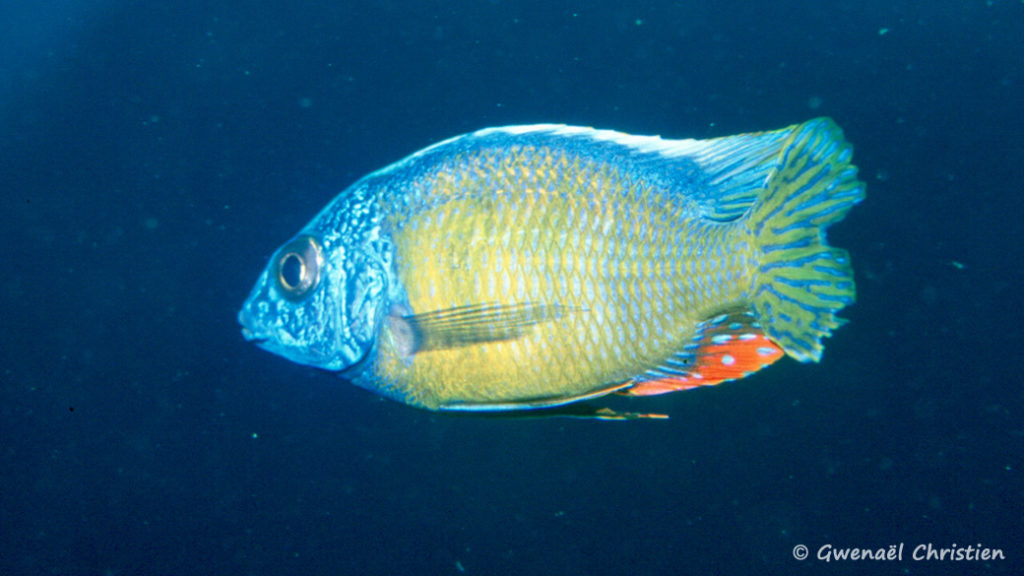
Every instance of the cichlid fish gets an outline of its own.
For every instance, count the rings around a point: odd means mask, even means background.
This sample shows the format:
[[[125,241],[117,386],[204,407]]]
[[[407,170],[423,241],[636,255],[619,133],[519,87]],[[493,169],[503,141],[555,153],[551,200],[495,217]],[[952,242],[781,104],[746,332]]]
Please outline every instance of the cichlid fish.
[[[864,197],[849,145],[831,119],[818,119],[779,130],[705,140],[673,140],[561,125],[529,125],[485,129],[438,143],[365,177],[339,195],[293,239],[275,253],[238,315],[245,338],[299,364],[335,371],[365,388],[414,406],[443,411],[495,411],[560,408],[564,413],[611,419],[660,415],[619,413],[577,402],[615,393],[638,396],[677,391],[744,377],[786,355],[803,362],[820,360],[825,338],[843,322],[835,314],[854,301],[855,288],[847,251],[827,245],[824,231]]]

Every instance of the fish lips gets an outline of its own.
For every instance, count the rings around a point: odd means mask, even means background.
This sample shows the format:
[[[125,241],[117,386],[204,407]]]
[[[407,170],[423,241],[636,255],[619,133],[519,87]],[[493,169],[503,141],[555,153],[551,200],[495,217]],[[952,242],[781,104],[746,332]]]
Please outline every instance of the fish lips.
[[[255,322],[247,306],[239,310],[238,321],[241,326],[241,330],[243,337],[247,342],[251,342],[265,349],[264,345],[269,339],[269,337],[254,331]]]

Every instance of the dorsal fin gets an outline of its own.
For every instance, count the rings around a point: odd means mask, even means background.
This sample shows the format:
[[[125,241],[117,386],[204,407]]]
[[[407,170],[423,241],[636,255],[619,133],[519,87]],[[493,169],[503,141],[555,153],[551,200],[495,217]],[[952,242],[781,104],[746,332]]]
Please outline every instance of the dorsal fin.
[[[748,311],[722,314],[701,323],[692,342],[662,366],[652,370],[635,379],[632,387],[619,392],[626,395],[639,396],[655,395],[703,386],[713,385],[729,380],[742,378],[771,364],[783,356],[782,350],[765,336],[756,320]]]
[[[708,178],[693,198],[705,209],[704,217],[717,221],[732,221],[745,214],[760,196],[769,177],[778,166],[785,145],[796,126],[768,132],[744,134],[701,141],[700,146],[694,153],[694,158]]]
[[[797,125],[769,132],[751,133],[704,140],[686,139],[664,139],[658,136],[637,136],[611,130],[600,130],[583,127],[547,124],[487,128],[467,136],[478,145],[486,147],[492,138],[516,137],[516,142],[540,146],[565,144],[564,139],[589,140],[593,147],[590,153],[599,156],[603,150],[620,161],[624,157],[631,157],[644,168],[643,175],[647,178],[661,178],[656,184],[670,193],[683,195],[692,202],[699,215],[714,221],[732,221],[746,213],[760,195],[769,177],[778,166],[785,146]]]

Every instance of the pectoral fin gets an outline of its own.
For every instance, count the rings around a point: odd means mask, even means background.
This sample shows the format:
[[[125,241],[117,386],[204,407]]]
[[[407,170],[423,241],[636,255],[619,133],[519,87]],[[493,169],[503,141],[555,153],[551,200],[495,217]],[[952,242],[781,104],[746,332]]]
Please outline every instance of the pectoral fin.
[[[393,314],[387,319],[401,356],[409,358],[419,352],[468,346],[484,343],[517,339],[524,335],[534,326],[560,318],[573,309],[565,306],[534,303],[518,303],[514,304],[478,304],[408,315]]]

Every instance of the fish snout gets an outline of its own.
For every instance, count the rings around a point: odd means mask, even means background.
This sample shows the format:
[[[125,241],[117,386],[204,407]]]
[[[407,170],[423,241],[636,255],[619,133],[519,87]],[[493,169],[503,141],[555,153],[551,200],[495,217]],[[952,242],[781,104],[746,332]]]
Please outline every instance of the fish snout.
[[[238,316],[238,320],[241,327],[242,334],[246,341],[259,343],[267,340],[269,338],[257,331],[255,318],[247,305],[240,310]]]

